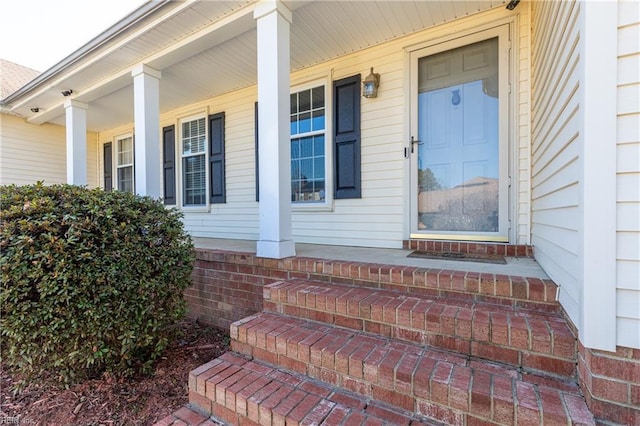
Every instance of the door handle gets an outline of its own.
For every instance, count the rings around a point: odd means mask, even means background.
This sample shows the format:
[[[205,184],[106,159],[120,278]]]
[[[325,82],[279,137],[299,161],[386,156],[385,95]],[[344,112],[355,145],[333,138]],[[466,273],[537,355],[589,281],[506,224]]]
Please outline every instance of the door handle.
[[[413,135],[411,138],[411,153],[414,153],[414,146],[415,144],[422,145],[422,142],[419,140],[414,139]]]

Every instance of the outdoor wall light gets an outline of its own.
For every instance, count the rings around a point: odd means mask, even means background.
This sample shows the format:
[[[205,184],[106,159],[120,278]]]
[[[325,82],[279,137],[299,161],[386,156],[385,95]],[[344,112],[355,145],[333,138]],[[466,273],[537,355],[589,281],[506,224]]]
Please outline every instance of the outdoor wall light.
[[[363,84],[363,97],[368,98],[376,98],[377,96],[378,89],[380,82],[380,75],[373,72],[373,67],[371,67],[370,74],[364,79]]]
[[[38,113],[40,110],[40,108],[36,107],[32,107],[34,108],[30,108],[30,111],[34,113]]]
[[[510,10],[514,10],[518,4],[519,4],[520,0],[512,0],[507,4],[506,9]]]
[[[73,92],[73,90],[69,89],[70,90],[65,90],[61,92],[62,95],[66,97],[70,96]]]

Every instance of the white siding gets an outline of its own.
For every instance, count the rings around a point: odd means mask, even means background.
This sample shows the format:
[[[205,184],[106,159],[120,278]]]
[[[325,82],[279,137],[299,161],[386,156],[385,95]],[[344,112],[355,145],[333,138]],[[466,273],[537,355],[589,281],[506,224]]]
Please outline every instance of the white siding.
[[[529,7],[520,7],[512,13],[501,6],[493,10],[439,26],[298,71],[291,75],[291,86],[324,79],[331,92],[332,81],[357,74],[368,75],[371,66],[382,76],[378,98],[361,100],[361,132],[362,198],[337,200],[328,209],[305,209],[294,206],[292,215],[293,237],[296,242],[377,247],[401,247],[403,240],[408,238],[408,197],[410,193],[406,170],[409,163],[404,157],[404,149],[408,142],[407,130],[406,63],[407,47],[426,43],[432,40],[449,38],[504,23],[515,18],[513,61],[516,71],[512,86],[516,92],[512,129],[512,174],[517,182],[514,216],[517,243],[529,243],[529,159],[530,155],[529,102]],[[161,126],[176,124],[180,118],[199,113],[225,112],[226,128],[226,204],[211,205],[209,212],[186,212],[184,222],[193,236],[254,240],[258,238],[258,204],[255,200],[254,103],[257,99],[256,88],[252,87],[230,93],[162,115]],[[131,131],[132,125],[100,133],[100,147],[119,133]]]
[[[100,180],[99,182],[100,175],[98,171],[98,167],[99,157],[97,149],[98,146],[97,141],[98,134],[94,132],[87,132],[87,187],[93,188],[100,187]]]
[[[404,234],[404,225],[408,215],[404,208],[405,197],[408,192],[404,179],[404,168],[406,164],[404,157],[404,52],[400,43],[389,43],[320,65],[292,75],[292,83],[302,81],[310,76],[332,72],[332,81],[360,73],[363,78],[368,75],[370,66],[374,66],[376,72],[381,74],[381,83],[377,99],[361,99],[361,163],[362,199],[334,200],[333,211],[306,211],[293,207],[293,234],[296,241],[329,244],[388,247],[401,247],[403,239],[407,238]]]
[[[0,185],[11,184],[21,185],[30,184],[43,180],[46,185],[66,183],[66,165],[65,140],[66,136],[64,127],[50,124],[36,125],[27,123],[23,118],[6,114],[0,114]],[[88,184],[94,188],[97,184],[97,172],[96,167],[97,157],[95,148],[96,144],[96,135],[90,132],[87,136],[87,148]]]
[[[628,0],[618,2],[618,96],[617,143],[617,266],[617,343],[621,346],[640,348],[640,2]]]
[[[581,174],[585,173],[582,157],[583,124],[580,120],[582,107],[580,73],[580,2],[532,2],[532,26],[533,30],[532,51],[532,237],[536,258],[545,270],[560,286],[560,301],[577,327],[581,328],[582,311],[584,254],[583,238],[588,229],[581,230],[583,204]],[[616,247],[602,247],[602,251],[616,252],[616,345],[640,349],[640,34],[640,4],[636,1],[622,1],[618,2],[616,182]]]
[[[226,204],[212,204],[210,214],[204,213],[185,214],[186,227],[193,236],[254,240],[258,238],[258,204],[255,199],[254,104],[257,98],[256,88],[254,87],[222,96],[205,104],[211,114],[225,111],[225,136]]]
[[[579,96],[578,51],[579,31],[578,26],[579,4],[573,1],[560,2],[532,2],[532,80],[532,238],[536,259],[550,276],[560,285],[561,302],[576,325],[580,328],[581,298],[581,266],[580,256],[581,238],[579,234],[580,218],[580,141]]]

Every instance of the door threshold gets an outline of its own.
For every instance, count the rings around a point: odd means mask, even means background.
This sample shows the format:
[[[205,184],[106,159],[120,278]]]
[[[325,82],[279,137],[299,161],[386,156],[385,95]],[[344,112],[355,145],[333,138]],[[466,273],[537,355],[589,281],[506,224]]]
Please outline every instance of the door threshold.
[[[441,260],[460,261],[499,264],[507,264],[505,257],[500,255],[472,253],[446,252],[438,252],[422,251],[416,250],[407,255],[407,257]]]

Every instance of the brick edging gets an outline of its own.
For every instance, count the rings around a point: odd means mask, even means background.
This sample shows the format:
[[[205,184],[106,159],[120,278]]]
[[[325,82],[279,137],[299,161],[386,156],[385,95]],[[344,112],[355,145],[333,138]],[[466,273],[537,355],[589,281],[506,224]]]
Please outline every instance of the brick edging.
[[[584,393],[587,404],[596,418],[623,425],[629,425],[640,424],[640,349],[635,349],[617,346],[615,353],[586,348],[579,341],[578,346],[578,374],[579,384]]]
[[[533,246],[529,245],[516,245],[500,243],[472,242],[467,242],[412,239],[403,241],[403,249],[443,253],[485,254],[490,255],[498,255],[512,257],[523,257],[534,258]]]
[[[435,268],[429,268],[304,257],[299,256],[283,259],[271,259],[259,257],[251,253],[231,252],[220,250],[196,249],[196,267],[199,261],[228,265],[220,269],[229,273],[258,276],[272,281],[299,278],[343,284],[399,290],[403,287],[418,288],[445,292],[473,294],[483,298],[511,299],[526,302],[552,303],[556,306],[557,286],[553,280],[500,274],[459,271]]]

